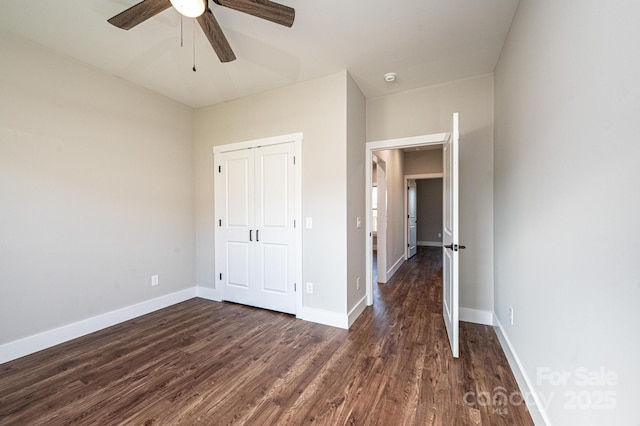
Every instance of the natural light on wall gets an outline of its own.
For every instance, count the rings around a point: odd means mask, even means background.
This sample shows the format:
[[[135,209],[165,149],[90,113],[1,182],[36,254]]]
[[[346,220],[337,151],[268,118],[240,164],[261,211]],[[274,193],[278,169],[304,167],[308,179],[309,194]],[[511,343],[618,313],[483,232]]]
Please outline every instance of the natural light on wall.
[[[201,16],[204,12],[206,8],[206,0],[170,0],[173,7],[180,13],[185,17],[194,18]]]

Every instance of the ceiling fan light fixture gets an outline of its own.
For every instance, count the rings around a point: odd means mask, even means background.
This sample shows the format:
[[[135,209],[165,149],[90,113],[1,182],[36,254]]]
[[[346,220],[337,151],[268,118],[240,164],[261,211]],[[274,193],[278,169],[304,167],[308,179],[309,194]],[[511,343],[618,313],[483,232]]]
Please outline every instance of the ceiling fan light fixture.
[[[206,8],[206,0],[170,0],[173,7],[181,14],[186,17],[193,18],[199,17],[205,12]]]

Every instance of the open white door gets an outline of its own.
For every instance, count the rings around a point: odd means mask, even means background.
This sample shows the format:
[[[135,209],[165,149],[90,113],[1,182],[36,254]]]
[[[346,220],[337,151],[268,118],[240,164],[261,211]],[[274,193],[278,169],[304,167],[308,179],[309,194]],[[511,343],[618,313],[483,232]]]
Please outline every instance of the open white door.
[[[459,354],[459,309],[458,268],[459,250],[465,246],[459,246],[458,209],[458,150],[459,136],[458,113],[454,113],[452,130],[450,137],[443,147],[443,170],[443,286],[443,315],[453,356],[457,358]]]
[[[413,178],[407,181],[407,210],[408,250],[407,258],[410,258],[417,254],[417,189],[416,182]]]

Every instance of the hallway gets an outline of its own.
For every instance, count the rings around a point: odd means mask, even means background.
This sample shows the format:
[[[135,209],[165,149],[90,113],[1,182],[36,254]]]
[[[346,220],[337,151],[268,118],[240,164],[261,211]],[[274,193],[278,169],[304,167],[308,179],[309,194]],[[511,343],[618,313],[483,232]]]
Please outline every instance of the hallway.
[[[533,424],[493,328],[489,326],[464,322],[460,322],[460,359],[452,358],[442,314],[442,249],[438,247],[418,247],[417,255],[406,261],[387,284],[374,284],[374,304],[372,312],[366,311],[351,330],[375,328],[381,339],[387,339],[386,346],[393,352],[400,350],[410,357],[406,362],[416,367],[404,372],[404,381],[408,383],[415,381],[419,391],[415,419],[420,421],[414,424],[442,424],[525,425]],[[400,375],[394,382],[404,382]],[[513,404],[505,400],[505,396],[512,399]],[[415,372],[419,377],[410,377]]]

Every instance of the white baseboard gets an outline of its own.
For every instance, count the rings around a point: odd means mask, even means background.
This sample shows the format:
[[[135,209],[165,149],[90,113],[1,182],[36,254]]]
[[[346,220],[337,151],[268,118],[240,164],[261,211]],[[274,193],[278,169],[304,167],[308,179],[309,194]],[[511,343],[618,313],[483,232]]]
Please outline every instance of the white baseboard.
[[[534,387],[512,345],[504,329],[497,316],[494,313],[494,318],[495,330],[503,350],[520,388],[522,395],[527,396],[529,395],[533,398],[527,397],[523,398],[527,402],[527,406],[535,425],[551,425],[551,424],[541,400]]]
[[[216,289],[210,289],[212,288],[198,286],[197,288],[196,286],[196,295],[197,297],[205,299],[219,302],[222,300],[221,297],[220,292]]]
[[[366,294],[351,310],[348,315],[348,328],[350,328],[358,317],[362,314],[362,312],[366,309],[367,305]]]
[[[395,263],[387,272],[387,282],[391,279],[394,274],[395,274],[405,261],[404,255],[403,257],[402,255]]]
[[[417,241],[417,246],[439,247],[442,247],[443,243],[440,241],[441,242],[435,241]]]
[[[489,311],[467,308],[459,307],[459,317],[460,321],[462,321],[480,324],[494,326],[494,315],[493,311]]]
[[[0,346],[0,364],[25,356],[56,345],[91,333],[152,312],[190,299],[196,297],[196,286],[183,290],[102,314],[18,340],[4,344]]]
[[[344,329],[349,329],[349,320],[348,315],[341,314],[336,312],[328,311],[321,309],[306,307],[302,307],[299,313],[297,313],[296,317],[303,320]]]

